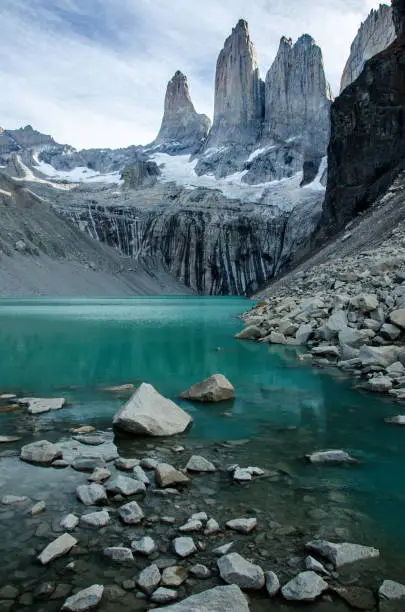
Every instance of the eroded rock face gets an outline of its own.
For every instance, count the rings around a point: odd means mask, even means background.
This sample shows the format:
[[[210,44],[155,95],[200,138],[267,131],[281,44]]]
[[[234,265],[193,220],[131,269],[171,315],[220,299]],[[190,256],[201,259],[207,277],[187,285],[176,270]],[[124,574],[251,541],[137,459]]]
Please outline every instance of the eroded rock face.
[[[394,23],[396,31],[398,37],[401,36],[405,33],[405,6],[403,0],[392,0],[393,18]]]
[[[368,208],[382,194],[386,191],[404,166],[405,152],[405,106],[403,102],[405,94],[405,41],[403,37],[397,39],[391,46],[367,62],[363,71],[354,84],[343,91],[332,106],[331,115],[331,137],[328,155],[328,178],[323,217],[321,224],[328,232],[342,227],[360,212]],[[404,9],[394,3],[394,12],[397,16],[397,30],[401,32],[401,17]]]
[[[367,60],[385,49],[395,40],[396,36],[393,20],[392,8],[385,4],[381,4],[377,10],[373,9],[367,18],[362,24],[351,46],[350,55],[345,66],[341,81],[340,93],[350,85],[361,73]]]
[[[213,125],[207,141],[206,148],[226,145],[239,144],[245,145],[254,143],[259,137],[264,106],[263,93],[263,85],[260,79],[258,63],[254,46],[250,39],[247,22],[241,19],[227,39],[217,61],[215,84],[215,100]]]
[[[205,115],[197,113],[191,100],[187,79],[185,75],[178,70],[168,84],[165,99],[164,114],[160,130],[154,144],[159,145],[163,145],[178,152],[196,152],[200,148],[207,136],[211,123],[209,118]]]

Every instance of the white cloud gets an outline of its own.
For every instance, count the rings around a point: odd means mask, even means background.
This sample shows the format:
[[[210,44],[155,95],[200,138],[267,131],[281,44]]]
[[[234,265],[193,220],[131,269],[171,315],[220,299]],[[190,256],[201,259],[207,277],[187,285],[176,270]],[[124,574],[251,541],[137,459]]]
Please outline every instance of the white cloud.
[[[268,0],[208,0],[192,2],[184,0],[87,0],[14,0],[5,8],[0,8],[0,125],[11,128],[30,123],[36,128],[53,135],[60,142],[67,142],[79,147],[123,146],[150,142],[157,133],[162,115],[166,83],[176,70],[180,69],[188,75],[193,100],[198,111],[212,115],[215,62],[224,40],[240,17],[248,19],[252,39],[256,46],[263,77],[275,57],[281,35],[288,35],[295,39],[303,33],[310,33],[322,47],[328,77],[336,92],[351,42],[370,9],[378,6],[378,0]]]

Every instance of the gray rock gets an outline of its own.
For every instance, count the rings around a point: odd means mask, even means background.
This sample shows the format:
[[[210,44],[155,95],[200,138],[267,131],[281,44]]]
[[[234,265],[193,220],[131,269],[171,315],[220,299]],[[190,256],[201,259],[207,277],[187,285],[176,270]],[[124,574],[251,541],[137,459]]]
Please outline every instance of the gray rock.
[[[252,480],[253,476],[251,472],[248,468],[243,468],[237,467],[234,472],[233,475],[233,479],[237,482],[248,482]]]
[[[134,562],[132,551],[128,548],[124,547],[109,547],[104,549],[103,554],[117,563],[121,563],[126,564]]]
[[[27,502],[29,498],[26,496],[4,495],[1,499],[1,503],[4,505],[11,505],[17,503],[22,503]]]
[[[202,531],[203,527],[203,523],[202,522],[198,520],[194,520],[190,519],[185,524],[180,527],[179,526],[179,531],[183,533],[187,533],[196,532]]]
[[[104,527],[110,522],[110,516],[107,511],[103,510],[103,511],[87,514],[80,517],[80,521],[86,525],[99,528]]]
[[[254,325],[248,325],[248,326],[238,333],[235,336],[236,339],[245,340],[256,340],[261,338],[263,334],[262,335],[262,331],[258,326]]]
[[[237,553],[231,553],[221,557],[218,561],[218,566],[221,578],[228,584],[235,584],[241,588],[252,589],[262,589],[265,583],[265,577],[262,569],[257,565],[252,564]]]
[[[400,352],[400,348],[396,346],[385,346],[381,347],[369,346],[364,346],[360,349],[359,358],[363,366],[363,367],[375,365],[384,367],[388,367],[397,361]]]
[[[19,594],[19,591],[15,586],[11,585],[6,585],[2,587],[0,587],[0,600],[13,600],[17,598]]]
[[[193,554],[197,551],[196,545],[191,537],[178,537],[173,540],[173,547],[176,554],[181,558],[185,558]]]
[[[190,520],[196,520],[200,521],[204,523],[208,521],[208,516],[206,512],[196,512],[198,513],[194,513],[190,518]]]
[[[126,524],[138,524],[143,520],[144,516],[143,511],[136,501],[132,501],[122,506],[118,509],[118,513],[122,521]]]
[[[311,463],[355,463],[358,461],[350,456],[346,451],[340,450],[328,450],[324,451],[318,451],[306,456],[307,460]]]
[[[109,481],[106,485],[106,489],[108,493],[124,495],[125,497],[139,494],[146,494],[146,488],[143,482],[122,475],[118,475],[117,477]]]
[[[203,457],[195,455],[193,455],[189,460],[187,464],[185,469],[192,472],[215,472],[216,468],[211,462],[207,460]]]
[[[219,532],[221,530],[219,525],[217,521],[212,518],[207,521],[206,526],[204,530],[204,535],[212,535]]]
[[[298,329],[296,335],[296,340],[298,345],[305,345],[308,341],[313,333],[313,328],[312,324],[302,324]]]
[[[170,465],[165,463],[160,463],[156,468],[155,476],[158,487],[163,488],[171,487],[180,485],[183,486],[189,482],[189,478],[187,476]]]
[[[41,501],[37,503],[31,508],[30,513],[33,516],[35,516],[43,512],[46,508],[46,503],[43,501]]]
[[[316,540],[308,543],[307,548],[325,558],[337,568],[350,563],[379,557],[380,553],[378,549],[357,544],[347,543],[340,543],[338,544],[322,540]]]
[[[369,313],[376,310],[378,308],[379,304],[377,296],[374,294],[369,294],[363,293],[351,298],[350,302],[352,306],[364,313]]]
[[[320,574],[329,575],[329,573],[322,564],[311,556],[307,556],[305,559],[305,566],[306,570],[310,570]]]
[[[133,477],[141,482],[146,486],[149,486],[150,482],[149,478],[148,478],[143,469],[141,466],[137,466],[133,468]]]
[[[38,559],[42,565],[46,565],[55,559],[60,557],[66,554],[77,544],[77,540],[67,533],[64,533],[52,542],[45,547],[38,557]]]
[[[140,574],[137,581],[140,588],[150,596],[158,587],[160,583],[161,579],[161,574],[159,569],[154,563],[143,570]]]
[[[108,501],[106,492],[103,486],[97,483],[93,483],[89,485],[79,485],[76,490],[76,496],[83,504],[88,505],[100,505],[104,504]]]
[[[159,587],[153,594],[151,597],[151,601],[155,603],[169,603],[178,599],[178,595],[177,591],[163,587]]]
[[[401,334],[402,333],[400,328],[394,325],[387,323],[385,323],[381,328],[380,330],[380,334],[383,338],[387,340],[394,341],[398,339]]]
[[[104,590],[104,586],[96,584],[80,591],[66,600],[61,609],[62,611],[73,612],[84,612],[88,610],[96,608],[99,604],[101,602]]]
[[[274,597],[279,592],[280,588],[280,583],[278,578],[276,574],[272,571],[267,571],[269,572],[265,572],[265,583],[267,592],[270,597]]]
[[[281,592],[284,598],[288,600],[303,601],[312,601],[321,595],[324,591],[328,589],[328,584],[319,575],[312,571],[306,571],[299,574],[285,585],[282,587]]]
[[[338,348],[338,347],[332,345],[329,345],[325,346],[319,346],[312,349],[312,354],[317,357],[335,358],[339,358],[340,356],[340,352]]]
[[[180,394],[180,398],[205,403],[214,403],[233,399],[235,395],[235,391],[233,386],[227,378],[221,374],[215,374],[201,382],[197,383],[184,392]]]
[[[115,467],[119,470],[131,472],[137,466],[139,466],[140,462],[138,459],[131,458],[127,459],[120,457],[116,459],[114,463]]]
[[[50,442],[45,440],[31,443],[22,447],[20,457],[22,460],[30,463],[41,465],[50,465],[55,459],[62,458],[63,454],[61,450],[57,446]]]
[[[146,458],[141,459],[140,464],[141,467],[145,470],[155,470],[159,462],[155,459],[148,457],[144,457]]]
[[[404,328],[405,330],[405,309],[398,309],[391,312],[389,317],[391,322],[392,323],[403,330]]]
[[[347,328],[341,330],[338,335],[340,345],[347,345],[356,348],[360,347],[368,341],[369,335],[369,330],[358,330],[347,327]]]
[[[181,602],[165,608],[157,608],[155,612],[202,612],[204,609],[204,612],[249,612],[249,607],[247,601],[242,592],[235,584],[230,586],[221,586],[213,588],[187,598]]]
[[[368,381],[366,387],[369,391],[382,393],[390,390],[393,386],[392,381],[389,377],[385,376],[376,376]]]
[[[216,556],[220,557],[229,553],[232,548],[234,544],[234,542],[230,542],[225,544],[224,544],[214,549],[213,549],[212,553]]]
[[[111,471],[106,468],[95,468],[88,478],[89,481],[92,482],[99,483],[103,482],[108,479],[111,475]]]
[[[76,441],[82,444],[90,446],[97,446],[101,445],[105,443],[105,439],[101,436],[87,435],[73,435],[72,438]]]
[[[226,525],[229,529],[242,533],[247,534],[256,529],[257,525],[257,518],[247,518],[249,519],[242,518],[234,519],[227,522]]]
[[[66,403],[65,398],[23,398],[18,400],[18,403],[27,406],[27,410],[30,414],[35,415],[46,413],[52,410],[58,410],[64,407]]]
[[[211,577],[211,571],[204,565],[200,564],[196,564],[190,568],[190,574],[196,578],[201,579],[206,579],[210,577]]]
[[[138,540],[136,540],[131,543],[131,547],[134,552],[143,555],[148,556],[154,553],[158,549],[155,542],[150,536],[146,536]]]
[[[181,433],[187,429],[192,422],[192,418],[183,410],[171,401],[165,398],[161,395],[149,384],[143,383],[137,390],[131,398],[116,414],[113,419],[113,425],[130,433],[141,435],[160,436],[167,436]]]
[[[0,444],[6,443],[10,443],[15,442],[20,440],[21,438],[17,436],[0,436]]]
[[[188,575],[188,571],[185,567],[181,566],[171,566],[163,570],[162,577],[162,585],[168,587],[179,587],[187,579]]]
[[[405,599],[405,585],[389,580],[384,580],[379,589],[378,594],[380,599],[395,600]]]
[[[105,460],[101,456],[91,457],[80,457],[75,458],[70,466],[77,471],[84,472],[92,472],[97,469],[101,469],[105,468]]]
[[[67,514],[60,522],[60,527],[65,530],[67,531],[71,531],[75,529],[79,523],[79,519],[76,515],[72,514]]]

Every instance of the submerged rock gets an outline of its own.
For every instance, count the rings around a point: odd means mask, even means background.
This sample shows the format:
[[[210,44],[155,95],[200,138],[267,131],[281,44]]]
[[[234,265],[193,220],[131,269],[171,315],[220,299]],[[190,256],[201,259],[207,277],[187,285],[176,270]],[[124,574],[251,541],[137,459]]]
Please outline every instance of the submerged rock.
[[[88,514],[81,516],[80,521],[86,525],[99,528],[104,527],[110,522],[110,514],[104,510],[102,511]]]
[[[62,451],[54,444],[46,440],[42,440],[23,446],[21,450],[20,457],[23,461],[40,465],[50,465],[54,460],[62,457],[63,455]]]
[[[405,425],[405,415],[395,415],[397,416],[389,417],[388,417],[384,419],[386,423],[400,425],[402,426]]]
[[[229,586],[219,586],[205,591],[187,598],[181,602],[174,605],[162,608],[157,608],[155,612],[202,612],[202,610],[209,612],[249,612],[249,607],[247,601],[239,587],[235,585]]]
[[[73,612],[84,612],[96,608],[101,601],[104,590],[104,586],[96,584],[82,590],[68,598],[63,605],[61,609],[62,611]]]
[[[379,589],[378,594],[380,599],[397,600],[401,599],[405,600],[405,585],[389,580],[384,580]]]
[[[192,417],[173,402],[159,394],[150,384],[143,383],[137,390],[131,398],[116,414],[113,419],[113,424],[117,427],[132,434],[156,436],[169,436],[181,433],[187,429],[192,422]]]
[[[306,571],[299,574],[288,583],[282,587],[281,592],[284,598],[288,600],[303,601],[313,601],[329,588],[328,583],[323,580],[318,574],[312,571]]]
[[[60,557],[66,554],[77,544],[77,540],[68,533],[65,533],[46,546],[44,550],[39,554],[38,559],[42,565],[46,565],[55,559]]]
[[[357,463],[357,460],[350,456],[346,451],[340,450],[329,450],[325,451],[321,451],[315,452],[309,455],[306,455],[306,459],[311,463]]]
[[[263,588],[265,581],[264,573],[260,566],[252,564],[237,553],[232,553],[222,556],[218,561],[218,566],[220,573],[222,579],[229,584],[235,584],[241,588],[250,589],[259,589]]]
[[[111,558],[114,562],[126,564],[127,563],[132,563],[134,560],[133,555],[131,549],[120,546],[115,547],[111,547],[105,548],[103,552],[104,556]]]
[[[125,496],[129,496],[134,495],[139,493],[144,494],[146,493],[146,488],[143,482],[122,475],[118,475],[117,477],[110,481],[106,484],[106,488],[107,492],[114,494],[119,494]]]
[[[201,382],[197,383],[179,395],[181,398],[193,401],[208,403],[214,403],[234,399],[235,395],[235,391],[233,386],[225,376],[221,374],[215,374]]]
[[[88,505],[101,505],[107,503],[107,495],[105,490],[103,486],[99,484],[93,483],[89,485],[79,485],[76,490],[76,496],[83,504]]]
[[[342,543],[338,544],[322,540],[316,540],[308,543],[307,548],[325,558],[333,564],[337,568],[355,562],[379,557],[380,551],[374,548],[352,543]]]
[[[266,588],[267,592],[270,597],[274,597],[279,592],[280,588],[280,583],[277,575],[272,571],[267,571],[269,572],[265,572]]]
[[[143,511],[136,501],[132,501],[124,505],[119,508],[118,513],[122,521],[126,524],[136,524],[140,523],[143,519],[144,515]]]

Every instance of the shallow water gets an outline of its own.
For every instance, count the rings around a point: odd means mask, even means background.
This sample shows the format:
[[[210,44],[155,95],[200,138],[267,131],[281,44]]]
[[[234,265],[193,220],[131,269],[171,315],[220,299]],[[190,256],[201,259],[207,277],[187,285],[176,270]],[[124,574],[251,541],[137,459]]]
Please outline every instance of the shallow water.
[[[213,514],[221,520],[240,515],[242,510],[262,516],[263,536],[256,544],[261,547],[262,565],[288,574],[288,557],[303,555],[302,544],[315,534],[381,547],[382,561],[361,573],[364,583],[375,588],[383,577],[405,581],[405,528],[404,429],[386,425],[383,417],[398,413],[398,403],[353,390],[353,382],[334,370],[317,370],[296,358],[299,351],[234,340],[233,335],[242,326],[237,316],[252,304],[241,298],[168,297],[115,300],[0,300],[0,391],[31,395],[63,395],[70,401],[66,409],[33,418],[20,411],[0,415],[0,434],[21,434],[23,442],[45,438],[63,443],[70,453],[98,454],[99,449],[72,444],[68,430],[75,425],[89,423],[106,432],[111,426],[111,417],[124,400],[102,391],[103,386],[150,381],[163,395],[176,399],[195,419],[190,432],[174,441],[151,444],[151,440],[114,439],[114,443],[122,456],[140,456],[156,447],[176,465],[187,462],[169,450],[180,440],[187,452],[198,446],[205,457],[216,458],[224,469],[229,464],[258,465],[277,474],[242,488],[230,484],[227,474],[199,477],[190,501],[182,500],[178,510],[180,518],[194,504],[216,508]],[[49,496],[48,510],[37,519],[26,518],[26,508],[7,507],[0,516],[0,540],[3,559],[9,560],[19,550],[11,565],[24,590],[30,580],[51,580],[85,586],[100,579],[100,572],[114,571],[99,560],[97,534],[90,533],[86,568],[74,580],[63,576],[64,559],[46,571],[33,564],[33,557],[55,534],[55,521],[71,510],[84,513],[73,497],[75,486],[85,481],[85,475],[69,469],[60,471],[29,466],[10,456],[0,459],[2,494],[21,494],[40,499]],[[236,386],[236,401],[214,406],[200,406],[177,400],[177,395],[193,383],[217,371],[226,375]],[[330,447],[347,449],[362,461],[358,466],[334,468],[308,466],[301,458],[308,452]],[[2,563],[0,584],[10,580],[10,563]],[[123,538],[120,529],[106,527],[106,537]],[[150,511],[160,513],[156,504],[172,505],[160,499],[150,503]],[[16,525],[27,524],[25,534],[16,539]],[[273,525],[296,528],[289,536]],[[20,447],[20,443],[2,446],[1,451]],[[52,603],[41,603],[39,609],[52,610]],[[238,442],[225,448],[220,443],[225,440]],[[45,526],[37,536],[33,535],[45,518]],[[252,546],[244,538],[241,551]],[[324,516],[319,518],[314,509],[324,509]]]

